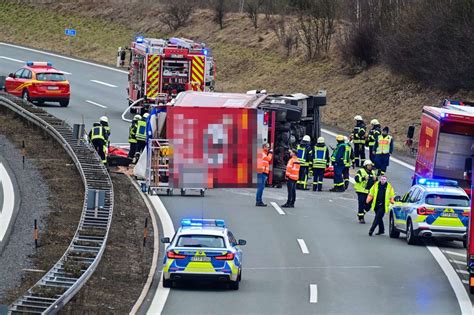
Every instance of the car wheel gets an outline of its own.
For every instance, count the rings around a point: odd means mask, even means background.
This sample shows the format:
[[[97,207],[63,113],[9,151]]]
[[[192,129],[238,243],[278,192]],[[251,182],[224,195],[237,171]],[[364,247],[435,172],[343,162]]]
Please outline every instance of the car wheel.
[[[242,270],[240,270],[239,273],[238,277],[238,281],[240,282],[242,278]]]
[[[29,102],[30,100],[30,99],[29,95],[28,90],[25,89],[22,94],[22,98],[25,102]]]
[[[163,287],[166,288],[171,288],[172,286],[172,280],[170,279],[165,279],[163,276]]]
[[[399,238],[400,233],[396,228],[394,222],[393,214],[390,214],[389,221],[389,234],[390,238]]]
[[[239,288],[239,286],[240,282],[238,281],[232,281],[230,282],[229,283],[229,288],[232,290],[238,290]]]
[[[69,104],[69,100],[63,100],[59,102],[61,107],[67,107]]]
[[[407,224],[407,228],[406,237],[407,243],[410,245],[416,245],[418,242],[418,236],[417,238],[414,234],[413,227],[411,220],[409,220]]]

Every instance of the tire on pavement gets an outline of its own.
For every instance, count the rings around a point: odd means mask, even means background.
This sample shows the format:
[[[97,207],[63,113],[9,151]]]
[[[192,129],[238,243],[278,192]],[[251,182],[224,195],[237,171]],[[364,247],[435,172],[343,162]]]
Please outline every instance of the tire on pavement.
[[[414,235],[413,226],[411,220],[408,220],[407,224],[407,228],[406,239],[408,244],[411,245],[415,245],[419,243],[419,241],[418,237]]]
[[[399,238],[400,233],[396,228],[394,222],[393,214],[391,212],[389,219],[389,234],[390,238]]]

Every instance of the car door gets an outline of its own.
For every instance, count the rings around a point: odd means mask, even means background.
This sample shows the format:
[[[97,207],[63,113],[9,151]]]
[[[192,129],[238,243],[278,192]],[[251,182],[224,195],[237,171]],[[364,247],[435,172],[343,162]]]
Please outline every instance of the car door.
[[[21,92],[22,91],[18,92],[18,88],[24,81],[25,80],[21,77],[25,69],[21,68],[14,73],[13,77],[7,77],[5,83],[5,88],[7,92],[16,96],[21,96]]]
[[[395,208],[398,208],[394,211],[395,217],[395,224],[397,228],[401,230],[405,230],[406,229],[406,225],[407,213],[410,208],[410,201],[413,195],[416,191],[416,187],[412,187],[403,197],[399,205]]]
[[[230,231],[228,231],[228,237],[230,244],[236,251],[236,255],[238,262],[238,266],[240,267],[242,260],[242,252],[240,247],[236,239]]]

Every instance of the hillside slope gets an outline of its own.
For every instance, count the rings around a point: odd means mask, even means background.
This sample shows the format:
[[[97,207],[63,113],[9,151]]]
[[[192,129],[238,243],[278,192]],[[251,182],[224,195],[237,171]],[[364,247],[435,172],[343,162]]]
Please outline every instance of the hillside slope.
[[[380,65],[356,75],[349,75],[336,55],[317,62],[306,62],[301,58],[285,58],[282,50],[264,17],[260,18],[259,30],[255,31],[247,17],[242,14],[229,14],[226,18],[223,31],[212,20],[212,12],[201,10],[194,13],[189,25],[170,35],[166,26],[159,22],[160,8],[146,0],[110,6],[107,1],[81,2],[63,2],[44,1],[48,4],[19,5],[17,1],[0,1],[0,19],[4,25],[0,29],[0,41],[6,41],[58,52],[114,65],[117,46],[127,46],[136,34],[151,36],[183,36],[206,42],[212,48],[218,63],[217,90],[240,92],[252,89],[266,89],[270,92],[301,92],[310,94],[320,89],[327,89],[329,104],[323,110],[323,123],[348,131],[353,124],[353,116],[360,113],[367,122],[376,117],[383,125],[389,125],[399,148],[405,139],[407,125],[419,121],[421,107],[436,104],[446,97],[474,99],[473,91],[449,95],[441,91],[428,88],[392,74]],[[64,28],[75,27],[79,33],[71,43],[64,36]]]

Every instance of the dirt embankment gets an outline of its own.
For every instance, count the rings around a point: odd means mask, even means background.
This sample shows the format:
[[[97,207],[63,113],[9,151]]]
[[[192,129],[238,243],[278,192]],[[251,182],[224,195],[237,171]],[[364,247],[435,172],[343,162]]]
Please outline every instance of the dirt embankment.
[[[323,109],[322,122],[349,131],[353,125],[353,117],[359,113],[368,122],[375,117],[384,125],[390,126],[398,147],[404,142],[408,124],[419,121],[422,107],[439,103],[445,97],[474,100],[474,91],[463,91],[453,94],[429,88],[392,74],[385,67],[377,66],[356,75],[350,75],[338,57],[336,51],[328,58],[315,62],[305,62],[301,56],[286,58],[282,49],[264,16],[260,17],[259,28],[255,31],[245,14],[227,14],[222,31],[213,21],[211,11],[197,10],[191,18],[189,25],[171,34],[168,28],[160,22],[160,7],[152,2],[143,0],[117,2],[102,1],[34,1],[0,1],[0,18],[5,26],[0,29],[0,39],[95,60],[114,65],[117,46],[127,46],[136,34],[151,36],[182,36],[203,41],[210,45],[217,60],[217,88],[221,90],[239,92],[257,88],[264,88],[271,92],[294,92],[313,93],[320,89],[327,89],[329,105]],[[70,42],[64,36],[64,28],[75,27],[79,35]],[[12,2],[31,3],[21,6]]]

